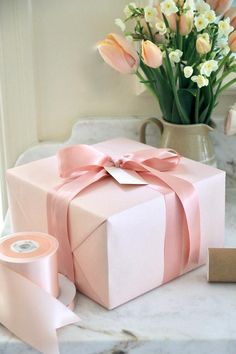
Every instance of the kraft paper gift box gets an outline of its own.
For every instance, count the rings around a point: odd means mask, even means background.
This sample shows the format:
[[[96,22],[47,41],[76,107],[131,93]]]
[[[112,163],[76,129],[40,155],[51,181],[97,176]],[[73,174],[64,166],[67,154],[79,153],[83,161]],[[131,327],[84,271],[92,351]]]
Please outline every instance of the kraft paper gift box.
[[[73,254],[73,260],[75,272],[75,282],[78,289],[92,299],[109,309],[116,307],[206,262],[208,248],[222,247],[224,239],[225,181],[225,173],[222,171],[182,157],[179,164],[174,170],[167,172],[192,183],[197,190],[200,208],[200,250],[198,263],[191,267],[185,267],[186,259],[189,249],[189,242],[184,231],[184,222],[179,200],[174,192],[161,181],[153,187],[151,176],[149,185],[121,185],[111,177],[106,178],[93,184],[84,190],[70,202],[68,219],[70,243]],[[46,208],[47,194],[54,188],[61,183],[61,179],[58,175],[58,164],[56,156],[40,160],[8,170],[7,177],[11,215],[14,232],[35,230],[47,233],[47,212]],[[125,154],[151,148],[146,145],[126,139],[119,138],[94,145],[97,149],[110,155],[114,158],[120,157]],[[166,221],[167,209],[172,206],[172,215]],[[170,224],[174,232],[166,234],[166,229]],[[169,267],[172,271],[168,272]]]

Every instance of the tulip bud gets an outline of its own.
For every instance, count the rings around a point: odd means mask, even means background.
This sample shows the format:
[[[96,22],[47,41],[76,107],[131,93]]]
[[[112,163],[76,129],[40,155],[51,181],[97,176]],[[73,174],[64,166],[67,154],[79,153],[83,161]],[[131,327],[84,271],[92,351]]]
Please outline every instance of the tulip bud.
[[[177,32],[177,22],[178,20],[179,31],[180,35],[184,36],[188,35],[191,31],[193,26],[193,16],[192,12],[188,11],[188,12],[183,14],[179,16],[175,13],[172,14],[166,17],[170,28],[172,31]]]
[[[188,35],[191,31],[193,27],[193,14],[189,11],[185,14],[180,15],[179,20],[179,31],[180,35],[184,36]]]
[[[177,2],[180,7],[183,7],[185,3],[185,0],[178,0],[178,2]]]
[[[224,133],[229,136],[232,135],[236,134],[236,103],[229,111],[226,116],[225,118],[224,125]]]
[[[228,18],[229,16],[230,20],[230,25],[234,27],[235,30],[236,28],[236,7],[235,7],[233,8],[232,8],[225,13],[224,16],[226,18]]]
[[[161,10],[160,3],[157,3],[155,6],[155,7],[157,11],[157,17],[158,19],[163,21],[163,15]]]
[[[110,33],[106,39],[98,43],[97,47],[100,54],[106,63],[121,73],[128,74],[133,73],[137,70],[139,63],[139,58],[137,53],[135,49],[131,43],[124,37],[113,33]]]
[[[211,49],[211,43],[203,38],[202,36],[201,36],[197,38],[196,45],[196,49],[199,54],[204,55],[202,54],[207,54]]]
[[[222,15],[229,9],[233,2],[233,0],[206,0],[206,1],[216,13],[218,16]]]
[[[174,13],[168,16],[166,16],[170,29],[175,32],[177,31],[177,17],[176,13]]]
[[[142,54],[143,62],[148,66],[153,68],[157,68],[162,65],[162,53],[159,47],[150,41],[148,40],[144,41],[143,39],[142,44]]]
[[[236,53],[236,30],[235,30],[229,35],[228,44],[229,46],[231,51],[235,53]]]

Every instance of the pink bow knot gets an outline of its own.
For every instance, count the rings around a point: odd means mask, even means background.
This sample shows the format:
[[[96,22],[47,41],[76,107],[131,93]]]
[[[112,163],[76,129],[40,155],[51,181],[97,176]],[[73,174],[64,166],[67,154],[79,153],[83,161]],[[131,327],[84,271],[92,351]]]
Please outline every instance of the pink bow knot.
[[[113,166],[121,168],[134,170],[137,172],[146,171],[146,169],[143,165],[156,169],[158,171],[166,171],[171,170],[177,166],[180,160],[179,154],[172,150],[164,149],[154,149],[156,148],[147,149],[124,155],[120,158],[116,159],[112,159],[109,155],[103,153],[91,146],[85,145],[75,145],[63,149],[58,152],[59,173],[61,178],[75,178],[81,175],[81,173],[90,171],[99,172],[106,166]]]

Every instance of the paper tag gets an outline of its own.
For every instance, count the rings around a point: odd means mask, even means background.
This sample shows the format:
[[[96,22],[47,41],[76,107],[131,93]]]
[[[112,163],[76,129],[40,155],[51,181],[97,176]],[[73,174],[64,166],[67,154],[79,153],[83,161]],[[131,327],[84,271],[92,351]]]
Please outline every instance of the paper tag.
[[[113,167],[104,167],[105,169],[118,183],[123,184],[142,185],[147,185],[148,183],[136,172],[132,170],[123,169],[115,167],[111,166]]]

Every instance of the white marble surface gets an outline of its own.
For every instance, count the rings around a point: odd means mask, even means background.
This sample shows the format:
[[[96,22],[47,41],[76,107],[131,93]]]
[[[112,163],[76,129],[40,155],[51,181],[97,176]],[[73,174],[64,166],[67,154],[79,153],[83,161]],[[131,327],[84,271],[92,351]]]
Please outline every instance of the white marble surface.
[[[200,354],[236,354],[236,284],[209,284],[206,280],[206,267],[201,267],[116,309],[109,311],[96,304],[81,294],[77,295],[76,313],[83,319],[75,325],[68,326],[58,331],[58,335],[61,354]],[[227,189],[226,216],[226,245],[236,247],[236,189]],[[39,353],[18,340],[5,329],[0,326],[0,354],[34,354]]]
[[[83,143],[90,144],[121,136],[137,140],[139,140],[139,131],[142,121],[140,118],[133,117],[115,118],[105,118],[101,117],[99,118],[79,120],[74,126],[72,130],[71,136],[65,143],[42,143],[29,149],[19,157],[17,164],[25,163],[32,160],[49,156],[54,154],[61,146],[65,145]],[[235,154],[236,148],[236,136],[226,137],[223,132],[223,121],[222,117],[215,117],[215,121],[217,125],[217,129],[211,134],[215,148],[218,166],[220,168],[228,172],[228,181],[231,186],[236,186],[236,158]],[[153,124],[147,128],[147,143],[154,146],[158,146],[159,142],[160,134],[157,128]]]
[[[200,354],[210,353],[221,354],[236,354],[236,284],[209,284],[206,280],[206,267],[201,267],[116,309],[109,311],[96,304],[81,294],[77,295],[76,313],[82,318],[79,323],[58,330],[58,335],[61,354]],[[124,123],[117,119],[116,121],[108,122],[100,120],[100,129],[95,128],[91,122],[86,121],[83,128],[77,124],[74,128],[72,136],[66,143],[90,143],[106,139],[116,135],[124,135],[133,138],[138,137],[137,133],[140,121],[132,118],[124,131]],[[236,188],[227,188],[226,215],[226,245],[236,247]],[[34,354],[38,352],[16,338],[7,330],[0,325],[0,354]],[[18,164],[53,154],[62,144],[43,144],[29,150],[19,158]],[[221,149],[221,139],[216,133],[214,138],[220,152],[220,163],[228,166],[225,157],[235,159],[232,148],[232,155],[228,153],[228,144],[226,140],[226,156]],[[9,222],[4,229],[4,235],[10,231]],[[234,186],[236,181],[232,178],[229,185]],[[86,131],[92,139],[86,141]],[[114,131],[121,132],[115,135]],[[232,146],[236,143],[231,140]],[[155,139],[153,135],[150,139]],[[232,177],[236,177],[233,172]]]

